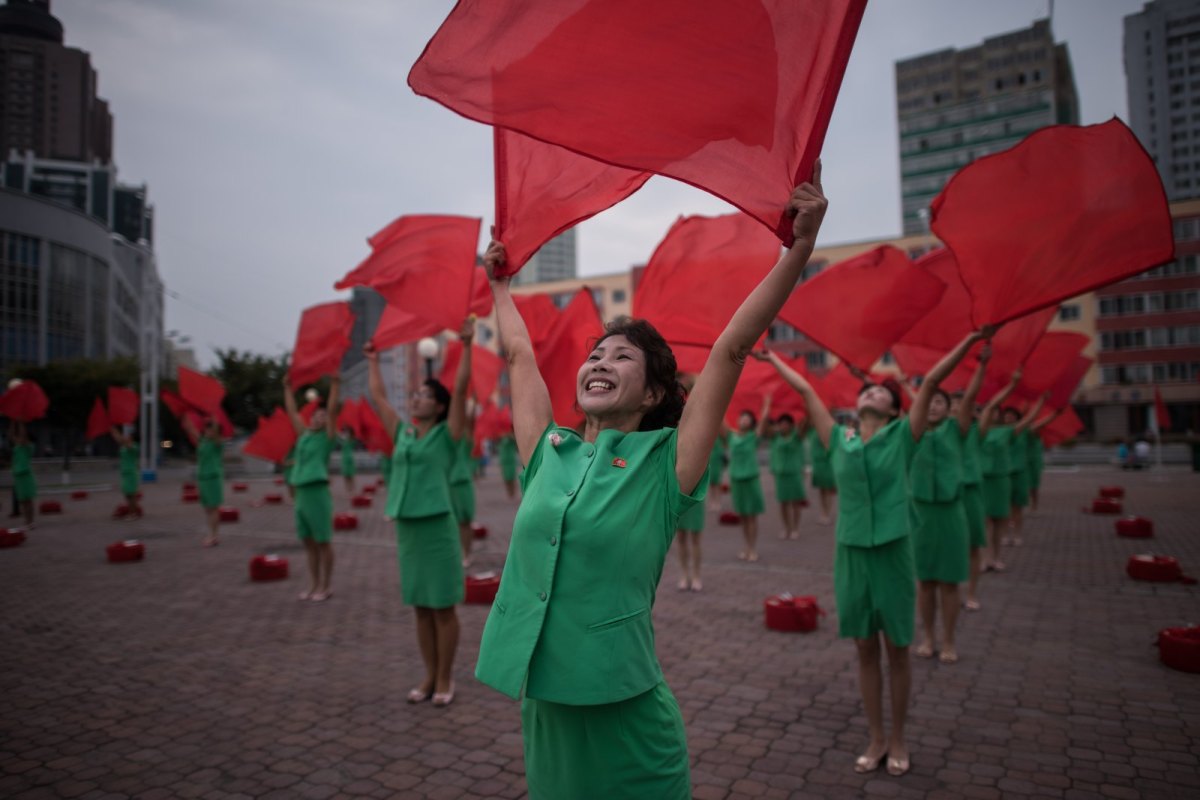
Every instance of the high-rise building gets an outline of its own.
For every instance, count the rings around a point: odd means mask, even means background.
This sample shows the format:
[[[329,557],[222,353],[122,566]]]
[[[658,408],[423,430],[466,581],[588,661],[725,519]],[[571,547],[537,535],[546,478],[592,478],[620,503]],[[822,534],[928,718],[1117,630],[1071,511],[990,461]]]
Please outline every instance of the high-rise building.
[[[50,0],[9,0],[0,10],[0,158],[15,150],[19,152],[31,151],[39,158],[108,164],[112,158],[112,119],[107,102],[97,96],[97,76],[87,52],[63,45],[63,25],[50,12]]]
[[[518,286],[574,279],[577,275],[576,238],[576,228],[571,228],[548,242],[540,248],[513,279],[513,285]]]
[[[1055,44],[1048,20],[1038,20],[1031,27],[985,39],[982,44],[960,50],[949,48],[896,62],[896,83],[899,126],[903,231],[906,236],[927,231],[929,205],[954,173],[975,159],[1010,148],[1033,131],[1052,124],[1078,124],[1078,100],[1066,44]]]
[[[1176,201],[1200,196],[1200,0],[1156,0],[1145,4],[1141,12],[1124,18],[1124,61],[1130,126],[1155,161],[1169,198]]]

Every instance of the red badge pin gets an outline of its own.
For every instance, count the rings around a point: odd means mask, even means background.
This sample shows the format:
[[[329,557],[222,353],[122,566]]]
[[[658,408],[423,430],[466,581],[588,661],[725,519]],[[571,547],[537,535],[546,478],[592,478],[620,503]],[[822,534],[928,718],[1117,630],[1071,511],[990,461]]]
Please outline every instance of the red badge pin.
[[[627,462],[623,459],[618,457],[613,459],[612,464],[613,466],[621,468],[625,468]]]

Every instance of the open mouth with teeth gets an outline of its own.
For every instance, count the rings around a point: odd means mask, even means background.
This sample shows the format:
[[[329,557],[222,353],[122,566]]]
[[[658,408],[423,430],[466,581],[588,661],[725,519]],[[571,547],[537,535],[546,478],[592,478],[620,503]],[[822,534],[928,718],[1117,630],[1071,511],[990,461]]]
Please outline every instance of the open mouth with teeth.
[[[612,383],[603,379],[593,378],[588,381],[585,386],[586,391],[591,392],[607,392],[612,391],[616,386]]]

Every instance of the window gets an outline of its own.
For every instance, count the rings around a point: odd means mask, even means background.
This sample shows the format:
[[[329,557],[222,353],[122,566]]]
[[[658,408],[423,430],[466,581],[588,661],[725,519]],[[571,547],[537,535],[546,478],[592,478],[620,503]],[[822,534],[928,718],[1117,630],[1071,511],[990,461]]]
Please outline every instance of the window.
[[[1062,321],[1071,321],[1080,319],[1081,315],[1081,309],[1079,304],[1063,304],[1059,310],[1059,319]]]
[[[806,353],[805,358],[806,365],[811,369],[823,369],[827,367],[828,363],[828,356],[827,351],[821,351]]]
[[[626,290],[622,289],[614,289],[611,294],[611,299],[614,304],[626,302]]]

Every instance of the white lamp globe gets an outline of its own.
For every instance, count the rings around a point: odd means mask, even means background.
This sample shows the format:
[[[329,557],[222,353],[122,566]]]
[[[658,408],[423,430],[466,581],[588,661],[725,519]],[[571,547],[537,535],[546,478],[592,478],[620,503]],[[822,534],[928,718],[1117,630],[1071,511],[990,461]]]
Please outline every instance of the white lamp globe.
[[[437,340],[431,337],[426,337],[419,340],[417,344],[417,348],[419,356],[424,359],[429,360],[435,359],[438,355],[439,347]]]

